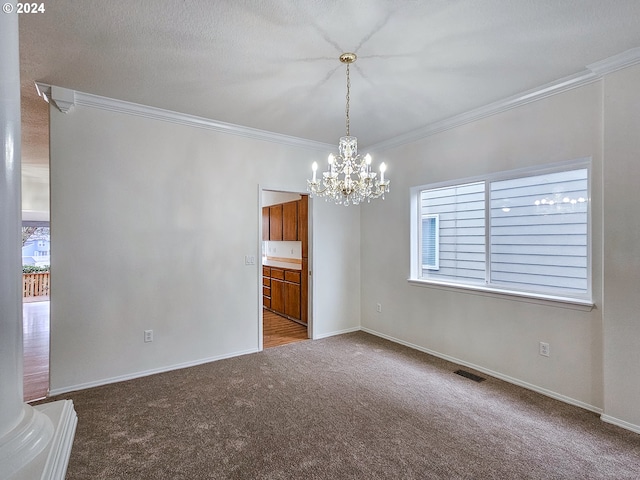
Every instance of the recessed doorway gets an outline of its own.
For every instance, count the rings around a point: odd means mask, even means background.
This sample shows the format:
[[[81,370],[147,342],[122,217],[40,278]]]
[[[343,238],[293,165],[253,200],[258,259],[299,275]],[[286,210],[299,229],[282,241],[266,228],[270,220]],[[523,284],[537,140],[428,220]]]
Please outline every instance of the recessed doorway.
[[[44,398],[48,395],[49,385],[50,306],[49,288],[50,282],[50,231],[48,222],[36,221],[24,221],[22,231],[23,296],[23,401],[30,402]]]
[[[309,221],[308,195],[299,193],[268,190],[261,190],[261,270],[260,274],[262,315],[261,328],[261,339],[262,349],[305,340],[311,337],[309,308]]]

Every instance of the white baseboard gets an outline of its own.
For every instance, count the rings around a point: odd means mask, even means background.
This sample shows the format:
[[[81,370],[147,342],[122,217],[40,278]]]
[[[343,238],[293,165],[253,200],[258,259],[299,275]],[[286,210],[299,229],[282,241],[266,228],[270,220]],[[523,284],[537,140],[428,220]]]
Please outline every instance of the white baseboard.
[[[608,415],[603,414],[600,418],[604,422],[612,424],[639,434],[640,434],[640,426],[624,421]]]
[[[361,327],[357,326],[358,327],[354,327],[342,330],[316,335],[313,338],[313,340],[316,340],[329,337],[343,334],[356,332],[361,330]]]
[[[129,374],[102,379],[95,381],[51,389],[48,396],[52,396],[114,383],[130,380],[147,376],[195,366],[220,360],[234,357],[258,352],[258,349],[248,349],[250,350],[236,352],[197,360],[149,370],[136,372]]]
[[[536,392],[563,402],[569,404],[591,411],[598,414],[602,414],[602,409],[586,403],[544,388],[523,381],[459,359],[396,338],[367,328],[362,327],[361,330],[365,332],[391,341],[454,363],[463,366],[470,368],[507,382]]]

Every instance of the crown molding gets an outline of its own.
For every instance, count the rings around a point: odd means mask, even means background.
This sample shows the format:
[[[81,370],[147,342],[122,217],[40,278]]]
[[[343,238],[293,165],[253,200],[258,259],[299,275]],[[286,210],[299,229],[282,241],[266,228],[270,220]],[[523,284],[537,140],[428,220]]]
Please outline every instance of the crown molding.
[[[77,105],[106,110],[189,126],[296,147],[321,151],[334,150],[334,145],[209,119],[192,115],[76,91],[39,82],[35,82],[38,94],[48,102],[52,102],[62,113],[68,113]],[[603,76],[624,68],[640,63],[640,46],[589,65],[581,72],[461,114],[449,118],[372,145],[367,148],[370,152],[379,152],[417,141],[432,135],[531,103],[600,80]]]
[[[603,76],[624,68],[640,63],[640,47],[636,47],[598,62],[587,65],[587,69],[599,76]]]
[[[280,144],[290,146],[316,150],[324,152],[335,147],[325,143],[224,122],[139,104],[92,94],[70,90],[50,85],[40,82],[36,82],[36,87],[39,95],[48,102],[52,101],[61,112],[66,113],[70,111],[72,107],[78,105],[131,115],[188,126]]]
[[[36,82],[36,87],[38,95],[42,97],[47,103],[52,103],[63,113],[69,113],[76,103],[75,91],[60,87],[44,84],[40,82]]]
[[[598,62],[589,65],[583,71],[536,88],[487,105],[449,118],[375,144],[368,147],[369,152],[379,152],[417,141],[440,132],[444,131],[522,106],[532,102],[576,88],[600,80],[603,76],[624,68],[640,63],[640,47],[631,49]]]

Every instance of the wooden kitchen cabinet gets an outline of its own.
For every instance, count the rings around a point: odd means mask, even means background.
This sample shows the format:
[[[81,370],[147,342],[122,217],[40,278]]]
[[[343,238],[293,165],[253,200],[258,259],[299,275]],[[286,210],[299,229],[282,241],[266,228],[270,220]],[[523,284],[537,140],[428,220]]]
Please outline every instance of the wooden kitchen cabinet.
[[[305,194],[301,200],[279,204],[268,207],[263,207],[262,212],[262,239],[266,241],[302,241],[302,247],[303,257],[307,256],[308,236],[308,198]]]
[[[271,271],[270,267],[263,266],[263,307],[270,309],[271,307]]]
[[[300,320],[300,316],[301,310],[300,305],[301,296],[300,283],[284,282],[284,296],[285,300],[284,303],[285,315],[293,319]]]
[[[269,207],[269,240],[274,241],[283,241],[283,204],[273,205],[274,206]]]
[[[285,241],[298,241],[298,202],[296,201],[284,203],[282,206],[282,239]]]
[[[301,241],[301,270],[293,269],[263,266],[263,306],[272,311],[304,325],[308,324],[308,278],[309,274],[308,261],[308,195],[303,195],[300,200],[284,203],[263,208],[263,239],[273,241]]]
[[[285,291],[284,287],[285,281],[273,278],[271,280],[271,309],[278,313],[285,314]]]
[[[269,207],[262,207],[262,241],[270,241],[270,216]]]
[[[302,310],[301,271],[271,267],[263,267],[263,306],[279,314],[301,323],[306,323],[303,319]]]

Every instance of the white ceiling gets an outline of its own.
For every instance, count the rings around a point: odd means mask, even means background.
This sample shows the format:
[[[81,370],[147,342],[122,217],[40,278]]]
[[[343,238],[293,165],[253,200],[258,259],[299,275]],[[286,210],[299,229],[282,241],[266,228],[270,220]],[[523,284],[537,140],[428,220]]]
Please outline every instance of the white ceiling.
[[[36,97],[34,81],[251,127],[333,144],[344,134],[345,72],[337,57],[347,50],[359,56],[351,71],[351,134],[358,136],[360,149],[579,72],[588,65],[640,45],[640,1],[636,0],[288,0],[57,0],[45,2],[46,13],[20,15],[20,34],[24,129],[23,164],[46,164],[46,144],[38,145],[38,139],[46,138],[46,105]]]

